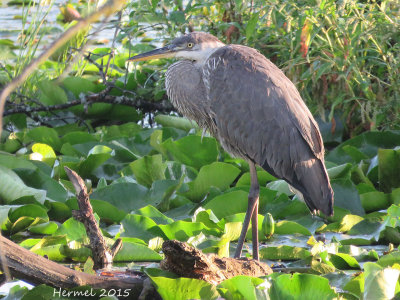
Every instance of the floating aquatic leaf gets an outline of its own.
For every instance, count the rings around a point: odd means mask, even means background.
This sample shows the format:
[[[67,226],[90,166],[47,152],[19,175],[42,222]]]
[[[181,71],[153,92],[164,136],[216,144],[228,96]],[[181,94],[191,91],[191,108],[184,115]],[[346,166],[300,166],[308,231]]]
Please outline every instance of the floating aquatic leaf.
[[[271,282],[271,287],[269,293],[271,300],[291,299],[295,300],[306,299],[312,300],[329,299],[336,299],[337,295],[331,287],[330,287],[328,279],[316,275],[296,273],[292,275],[286,274],[281,275],[273,274]]]
[[[158,224],[160,225],[163,224],[169,224],[173,222],[173,219],[170,218],[161,213],[161,212],[154,207],[150,205],[147,206],[142,208],[141,208],[132,212],[132,214],[142,215],[143,216],[151,218],[154,221]]]
[[[146,203],[146,195],[148,191],[145,187],[135,183],[124,182],[126,183],[116,183],[112,184],[100,189],[98,189],[91,194],[91,198],[106,201],[120,209],[124,210],[126,212],[130,212],[133,210],[141,208],[152,203]]]
[[[231,183],[233,182],[240,172],[240,170],[234,166],[226,163],[219,162],[215,162],[211,164],[204,166],[200,169],[199,173],[196,179],[188,184],[189,188],[189,191],[182,194],[194,202],[198,202],[202,200],[212,186],[217,188],[222,191],[228,188]]]
[[[336,268],[342,270],[353,269],[357,269],[357,270],[361,269],[359,264],[356,259],[348,254],[342,253],[335,253],[337,254],[333,254],[330,256],[330,260]]]
[[[308,250],[303,248],[284,245],[280,246],[276,246],[278,247],[270,246],[269,246],[265,248],[261,248],[260,251],[260,258],[262,259],[275,260],[293,260],[304,259],[310,256],[311,256],[311,252]]]
[[[167,300],[184,299],[217,299],[219,296],[215,286],[202,280],[197,279],[185,278],[177,278],[172,274],[168,272],[154,269],[146,269],[145,271],[150,278],[152,282],[163,299]]]
[[[138,182],[139,183],[145,186],[150,187],[154,181],[159,180],[165,179],[165,170],[167,166],[166,163],[162,162],[162,157],[159,153],[158,155],[149,156],[145,156],[131,163],[129,167],[134,174]]]
[[[157,228],[157,224],[153,220],[148,217],[143,216],[139,215],[129,214],[121,221],[122,226],[123,224],[124,231],[120,236],[139,238],[147,242],[151,239],[157,236],[157,231],[154,231],[155,228]],[[167,238],[163,233],[160,237]],[[150,230],[153,229],[153,232]]]
[[[57,231],[58,227],[57,223],[51,221],[51,222],[42,223],[37,225],[31,226],[29,229],[30,232],[37,234],[47,234],[49,235],[54,233]]]
[[[52,147],[55,151],[59,151],[61,148],[62,144],[58,134],[56,130],[55,129],[42,126],[43,127],[37,127],[33,129],[32,129],[27,133],[27,137],[36,142],[46,144]]]
[[[215,217],[221,218],[243,212],[246,212],[247,208],[248,198],[248,193],[244,191],[237,190],[237,191],[228,192],[215,197],[205,204],[204,207],[206,209],[210,209],[217,216]]]
[[[400,188],[400,178],[399,174],[400,164],[400,149],[395,150],[393,149],[378,149],[378,167],[379,185],[382,191],[387,192],[387,193],[391,192],[393,188]]]
[[[198,169],[202,166],[210,164],[216,161],[218,153],[217,144],[215,139],[206,137],[202,138],[199,136],[190,135],[175,141],[169,139],[162,143],[162,147],[168,151],[174,158],[176,160],[186,165],[188,165]]]
[[[377,300],[392,299],[395,294],[396,285],[400,272],[399,268],[382,267],[376,263],[368,262],[364,264],[365,276],[364,294],[363,295],[365,300]]]
[[[225,290],[222,296],[226,299],[244,299],[252,300],[263,299],[258,297],[257,288],[256,287],[264,283],[264,279],[252,277],[249,276],[239,275],[224,281],[218,285],[219,288],[223,288]]]
[[[122,247],[114,258],[114,262],[125,261],[159,261],[163,259],[158,253],[144,245],[138,243],[132,242],[124,241]]]
[[[296,222],[283,220],[284,221],[277,222],[275,228],[275,233],[278,234],[293,234],[298,233],[304,235],[311,235],[311,232],[305,227],[297,223]]]
[[[9,169],[0,165],[0,198],[5,203],[9,203],[21,197],[28,196],[33,196],[39,203],[44,203],[46,195],[46,191],[32,188],[25,185],[25,183],[18,177],[16,173]]]

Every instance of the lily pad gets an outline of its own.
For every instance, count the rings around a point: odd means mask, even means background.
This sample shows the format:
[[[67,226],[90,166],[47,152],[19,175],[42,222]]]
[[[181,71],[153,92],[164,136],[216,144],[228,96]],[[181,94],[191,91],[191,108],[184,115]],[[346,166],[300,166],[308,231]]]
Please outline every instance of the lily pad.
[[[271,300],[278,300],[286,299],[299,300],[306,299],[310,300],[331,299],[336,299],[337,295],[331,287],[330,287],[328,279],[316,275],[295,273],[294,275],[284,274],[280,276],[273,274],[272,284],[269,293]]]
[[[238,168],[230,164],[220,162],[216,162],[209,165],[203,166],[200,170],[198,175],[196,179],[188,184],[189,188],[189,191],[182,194],[186,197],[195,202],[198,202],[203,199],[206,194],[212,186],[217,188],[222,191],[228,188],[231,183],[233,182],[240,172]]]

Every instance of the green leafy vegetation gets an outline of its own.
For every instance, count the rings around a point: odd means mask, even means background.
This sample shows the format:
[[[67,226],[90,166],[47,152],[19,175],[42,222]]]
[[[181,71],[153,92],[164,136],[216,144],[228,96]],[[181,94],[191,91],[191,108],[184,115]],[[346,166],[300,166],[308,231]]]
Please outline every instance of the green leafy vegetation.
[[[144,261],[158,261],[162,259],[157,240],[174,239],[191,242],[204,251],[226,256],[231,254],[239,235],[247,205],[248,181],[240,180],[248,171],[246,163],[237,159],[233,160],[224,153],[212,137],[202,138],[199,131],[182,136],[180,129],[170,127],[146,128],[123,132],[123,128],[135,125],[127,123],[123,125],[102,126],[87,134],[84,127],[66,131],[61,127],[52,129],[45,127],[24,130],[9,137],[18,141],[17,154],[8,154],[3,143],[0,155],[2,175],[0,222],[3,233],[32,251],[56,261],[86,262],[90,254],[87,237],[83,225],[71,218],[71,210],[78,208],[72,187],[61,167],[65,165],[85,175],[86,183],[91,189],[91,202],[111,245],[115,238],[122,237],[124,246],[115,258],[115,262]],[[216,287],[198,280],[172,277],[163,273],[147,272],[161,295],[166,299],[173,297],[172,291],[180,291],[182,298],[200,297],[203,293],[212,299],[222,296],[227,298],[252,299],[266,298],[283,299],[289,294],[300,299],[304,293],[310,293],[310,297],[332,299],[342,294],[351,299],[367,295],[379,299],[399,293],[397,278],[400,267],[398,263],[399,250],[391,246],[400,244],[400,186],[387,175],[386,166],[400,168],[395,149],[380,149],[380,143],[385,145],[400,137],[399,133],[391,132],[369,138],[370,133],[365,133],[340,145],[326,157],[335,194],[335,215],[326,222],[320,217],[311,217],[304,203],[282,188],[283,182],[270,176],[260,189],[259,239],[264,243],[260,250],[261,259],[287,269],[302,270],[305,274],[296,273],[292,275],[277,273],[269,276],[267,281],[243,276],[228,280]],[[176,160],[164,143],[152,146],[153,137],[175,132],[167,141],[180,147],[171,149],[177,153],[186,153],[183,160]],[[338,153],[348,145],[355,144],[361,137],[365,146],[357,148],[364,159],[348,156],[344,164],[342,155],[336,159]],[[129,149],[147,149],[134,154],[109,141],[107,135],[109,131],[120,132],[119,140],[133,146]],[[191,152],[191,144],[202,144],[207,145],[199,153]],[[355,271],[362,272],[357,278],[351,276]],[[380,289],[375,291],[374,285],[379,285]],[[250,229],[246,239],[251,239]],[[245,256],[251,252],[245,249]]]
[[[127,6],[120,20],[112,20],[111,26],[116,29],[113,43],[94,48],[84,54],[77,49],[86,44],[86,31],[82,32],[32,75],[22,88],[13,94],[6,103],[4,129],[0,138],[0,227],[3,234],[27,249],[59,262],[85,263],[83,270],[91,272],[91,252],[84,226],[72,218],[72,210],[78,208],[73,188],[64,171],[64,165],[75,171],[85,180],[94,210],[107,241],[111,246],[116,238],[122,238],[123,247],[114,260],[119,263],[162,261],[160,246],[163,240],[172,239],[188,242],[205,252],[226,256],[232,255],[244,219],[250,182],[249,168],[245,161],[228,156],[214,138],[203,134],[195,123],[179,117],[166,99],[163,73],[171,61],[159,60],[133,65],[126,63],[127,57],[150,49],[188,29],[203,30],[216,35],[224,42],[245,44],[258,49],[280,67],[295,84],[318,120],[327,148],[326,163],[335,195],[334,217],[311,216],[305,204],[291,192],[286,182],[276,179],[261,168],[257,169],[260,186],[259,237],[261,243],[260,258],[282,271],[263,278],[240,276],[227,280],[216,286],[199,280],[177,277],[158,268],[143,268],[164,299],[290,299],[386,299],[400,296],[400,192],[399,69],[399,4],[392,1],[369,2],[299,1],[221,1],[134,1]],[[20,73],[36,53],[46,31],[39,20],[47,11],[41,12],[28,24],[26,10],[23,16],[24,34],[18,44],[8,40],[0,40],[0,85],[3,86]],[[9,299],[52,298],[54,289],[41,285],[29,290],[15,285],[9,292]],[[85,14],[93,8],[82,2],[75,9],[70,5],[64,8],[63,16]],[[250,258],[251,250],[246,245],[243,253]],[[251,228],[245,242],[251,243]]]

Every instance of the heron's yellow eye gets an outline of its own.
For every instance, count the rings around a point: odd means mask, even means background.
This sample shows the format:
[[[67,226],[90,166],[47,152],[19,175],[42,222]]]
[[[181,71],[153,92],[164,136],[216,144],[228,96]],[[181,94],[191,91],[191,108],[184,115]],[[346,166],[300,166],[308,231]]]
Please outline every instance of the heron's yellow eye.
[[[190,48],[191,48],[195,45],[192,43],[187,43],[187,47]]]

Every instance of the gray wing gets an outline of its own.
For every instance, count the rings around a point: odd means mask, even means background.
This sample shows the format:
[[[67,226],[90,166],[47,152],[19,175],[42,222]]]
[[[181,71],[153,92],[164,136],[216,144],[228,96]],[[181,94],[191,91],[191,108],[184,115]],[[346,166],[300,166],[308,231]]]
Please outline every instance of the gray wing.
[[[277,67],[254,49],[237,45],[229,45],[218,50],[210,57],[204,68],[204,80],[211,110],[217,130],[217,137],[226,150],[237,156],[249,159],[262,167],[276,177],[284,179],[303,194],[306,203],[311,211],[320,210],[330,216],[333,211],[333,194],[324,165],[324,147],[317,125],[294,85]]]

